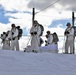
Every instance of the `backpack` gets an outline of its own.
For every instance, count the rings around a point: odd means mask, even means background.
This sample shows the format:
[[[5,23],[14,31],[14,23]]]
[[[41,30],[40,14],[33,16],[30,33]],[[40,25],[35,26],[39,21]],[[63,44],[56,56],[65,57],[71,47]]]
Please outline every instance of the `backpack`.
[[[58,36],[56,32],[55,32],[51,35],[53,35],[53,41],[54,43],[55,41],[56,45],[59,40]]]
[[[18,38],[20,39],[22,36],[23,30],[22,29],[18,29]]]
[[[41,32],[40,36],[44,35],[43,34],[44,28],[40,23],[39,25],[41,28]]]
[[[76,35],[76,26],[72,26],[71,29],[74,28],[74,38]]]
[[[42,38],[40,38],[40,44],[43,44],[44,42]]]
[[[20,26],[15,27],[18,29],[18,38],[19,40],[22,36],[23,31],[20,27]]]

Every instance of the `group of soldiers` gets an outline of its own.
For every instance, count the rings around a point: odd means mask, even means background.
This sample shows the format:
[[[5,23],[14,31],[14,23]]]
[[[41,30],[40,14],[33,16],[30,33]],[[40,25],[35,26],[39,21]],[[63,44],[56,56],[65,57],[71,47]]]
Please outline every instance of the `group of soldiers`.
[[[58,42],[59,40],[56,33],[54,33],[54,34],[49,31],[47,31],[45,36],[47,40],[45,40],[45,46],[41,46],[44,42],[42,38],[41,37],[44,30],[45,29],[41,27],[41,23],[40,25],[37,20],[35,20],[30,30],[31,40],[31,46],[30,46],[26,48],[25,48],[24,52],[27,52],[25,51],[29,50],[33,52],[36,52],[44,50],[46,51],[50,51],[56,53],[58,53]],[[0,38],[2,39],[2,45],[3,43],[2,49],[5,50],[19,50],[19,40],[22,35],[22,30],[20,34],[20,26],[16,26],[15,24],[11,24],[11,30],[6,32],[4,32],[2,33]],[[74,40],[74,27],[73,29],[70,23],[68,23],[66,24],[67,28],[65,30],[64,35],[66,36],[65,49],[65,54],[68,54],[69,52],[69,46],[70,48],[70,53],[73,54],[74,42],[73,44]]]
[[[20,34],[19,36],[20,32],[20,26],[17,26],[17,28],[15,24],[11,24],[11,30],[6,32],[4,32],[2,33],[0,38],[2,39],[2,45],[3,43],[2,49],[5,50],[19,50],[19,40],[21,36]]]

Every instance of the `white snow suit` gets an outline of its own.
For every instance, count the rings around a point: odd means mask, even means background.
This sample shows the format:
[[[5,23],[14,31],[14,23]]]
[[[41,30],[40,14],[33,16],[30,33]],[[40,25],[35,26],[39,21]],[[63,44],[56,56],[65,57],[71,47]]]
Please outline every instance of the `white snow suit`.
[[[5,50],[5,44],[6,34],[3,34],[3,36],[1,36],[3,46],[2,47],[3,50]]]
[[[65,32],[68,31],[70,33],[65,35],[66,36],[65,49],[65,53],[68,53],[69,51],[69,46],[70,48],[70,53],[73,53],[73,47],[74,35],[74,29],[70,27],[71,28],[66,28]]]
[[[19,46],[18,35],[18,29],[14,28],[15,29],[11,29],[11,50],[16,50],[14,49],[19,50]]]
[[[36,26],[32,26],[30,30],[31,38],[31,46],[32,50],[34,50],[38,51],[39,49],[40,38],[39,34],[40,36],[41,31],[41,27],[38,25]],[[33,34],[36,33],[38,34]]]

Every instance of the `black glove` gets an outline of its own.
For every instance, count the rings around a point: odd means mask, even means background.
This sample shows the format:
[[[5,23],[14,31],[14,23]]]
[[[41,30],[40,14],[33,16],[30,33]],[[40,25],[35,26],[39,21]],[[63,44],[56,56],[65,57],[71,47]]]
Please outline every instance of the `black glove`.
[[[15,40],[15,36],[14,38],[11,39],[14,40]]]
[[[46,39],[45,42],[47,43]]]
[[[70,33],[67,31],[66,30],[64,34],[65,34],[65,35]]]
[[[12,35],[14,35],[14,33],[12,31]]]
[[[35,36],[37,33],[38,32],[34,32]]]
[[[69,32],[67,30],[67,34],[69,34]]]
[[[11,39],[9,37],[9,41],[11,41]]]
[[[33,32],[30,34],[33,35]]]

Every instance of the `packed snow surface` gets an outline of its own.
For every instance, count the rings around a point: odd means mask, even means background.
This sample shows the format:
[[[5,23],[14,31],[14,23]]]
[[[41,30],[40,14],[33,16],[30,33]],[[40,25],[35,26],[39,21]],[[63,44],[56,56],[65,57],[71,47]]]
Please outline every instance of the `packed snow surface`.
[[[39,53],[31,53],[33,52],[28,53],[20,51],[3,50],[2,50],[0,50],[0,75],[76,75],[76,55],[74,54],[57,54],[45,52]]]

